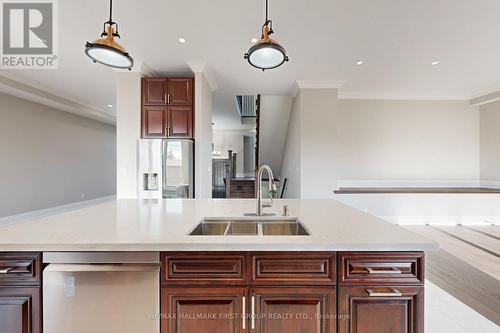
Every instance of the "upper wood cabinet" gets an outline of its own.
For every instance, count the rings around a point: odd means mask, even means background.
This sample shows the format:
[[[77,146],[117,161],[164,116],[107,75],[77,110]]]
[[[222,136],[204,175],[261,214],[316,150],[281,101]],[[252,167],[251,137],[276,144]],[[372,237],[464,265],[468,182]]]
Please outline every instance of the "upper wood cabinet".
[[[168,80],[168,86],[167,101],[169,105],[193,105],[193,78],[172,78]]]
[[[191,138],[193,126],[192,121],[192,106],[169,106],[167,112],[168,110],[168,120],[167,133],[168,137],[177,138]]]
[[[142,96],[143,96],[142,100],[144,105],[163,105],[167,104],[167,90],[168,80],[161,78],[144,78],[142,81]]]
[[[193,105],[193,78],[143,78],[142,85],[143,105]]]
[[[142,138],[193,138],[194,128],[193,124],[194,110],[193,99],[194,101],[193,78],[142,78]]]
[[[161,138],[167,136],[167,121],[168,113],[165,107],[161,106],[151,106],[146,105],[143,106],[142,123],[142,138]]]

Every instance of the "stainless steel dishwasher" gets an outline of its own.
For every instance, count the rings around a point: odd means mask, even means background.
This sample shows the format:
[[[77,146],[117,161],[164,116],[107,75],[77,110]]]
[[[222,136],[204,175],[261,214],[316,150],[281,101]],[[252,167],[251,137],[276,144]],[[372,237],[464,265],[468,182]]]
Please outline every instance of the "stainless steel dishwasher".
[[[46,265],[43,274],[43,333],[86,333],[90,332],[101,333],[158,333],[160,324],[158,318],[160,297],[159,282],[159,252],[105,252],[50,252],[43,255],[43,261]]]

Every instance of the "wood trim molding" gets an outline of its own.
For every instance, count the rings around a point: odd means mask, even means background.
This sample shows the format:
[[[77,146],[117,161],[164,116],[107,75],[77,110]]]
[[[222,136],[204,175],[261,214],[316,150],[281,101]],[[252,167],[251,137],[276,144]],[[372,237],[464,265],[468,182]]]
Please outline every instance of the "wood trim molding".
[[[32,86],[23,82],[10,74],[8,78],[4,73],[0,77],[0,92],[1,92],[26,100],[37,103],[84,117],[114,125],[116,122],[116,115],[104,110],[92,106],[77,102],[59,92],[46,91]]]

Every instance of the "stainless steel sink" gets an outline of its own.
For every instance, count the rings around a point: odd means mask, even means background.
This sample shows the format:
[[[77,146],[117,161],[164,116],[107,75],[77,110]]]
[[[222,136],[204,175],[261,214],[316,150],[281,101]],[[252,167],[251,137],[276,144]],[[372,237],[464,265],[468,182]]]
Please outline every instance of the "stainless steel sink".
[[[239,235],[246,236],[305,236],[311,235],[300,221],[296,218],[288,218],[284,217],[276,218],[253,218],[206,218],[201,221],[189,235],[206,236],[235,236]]]

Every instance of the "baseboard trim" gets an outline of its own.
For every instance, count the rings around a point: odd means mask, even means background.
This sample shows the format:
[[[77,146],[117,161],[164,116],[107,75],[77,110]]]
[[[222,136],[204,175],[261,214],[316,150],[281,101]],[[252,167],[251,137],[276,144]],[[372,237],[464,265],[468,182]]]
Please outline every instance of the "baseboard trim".
[[[67,204],[34,211],[12,215],[0,218],[0,227],[13,224],[29,221],[34,219],[41,218],[70,211],[95,205],[101,203],[116,199],[115,195],[109,196]]]

